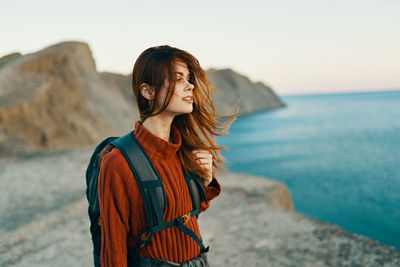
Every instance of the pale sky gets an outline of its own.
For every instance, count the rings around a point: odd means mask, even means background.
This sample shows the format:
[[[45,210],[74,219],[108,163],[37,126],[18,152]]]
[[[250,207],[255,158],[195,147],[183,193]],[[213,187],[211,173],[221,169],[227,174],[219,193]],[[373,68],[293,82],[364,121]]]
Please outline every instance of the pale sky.
[[[131,73],[135,61],[141,52],[151,46],[167,44],[190,52],[197,58],[203,68],[229,68],[250,78],[253,82],[260,81],[271,87],[278,95],[314,93],[369,91],[400,89],[400,0],[385,0],[285,1],[233,1],[204,0],[198,1],[134,1],[130,0],[99,1],[83,1],[71,0],[62,2],[54,1],[0,0],[0,57],[13,52],[30,53],[62,41],[72,40],[87,42],[93,53],[98,70],[126,74]]]

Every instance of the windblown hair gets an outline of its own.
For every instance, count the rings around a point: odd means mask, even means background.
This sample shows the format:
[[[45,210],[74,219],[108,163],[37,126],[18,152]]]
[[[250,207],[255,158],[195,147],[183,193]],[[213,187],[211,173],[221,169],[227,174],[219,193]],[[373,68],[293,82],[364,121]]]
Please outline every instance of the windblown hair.
[[[176,78],[174,66],[176,61],[182,61],[186,63],[190,74],[190,78],[189,82],[194,85],[193,94],[193,109],[192,113],[176,115],[172,123],[181,133],[182,143],[178,153],[181,160],[183,169],[188,172],[193,172],[197,174],[201,177],[205,177],[206,173],[196,161],[195,157],[191,151],[197,149],[208,150],[213,156],[213,176],[221,171],[225,170],[225,159],[218,150],[228,150],[225,146],[216,146],[214,136],[221,136],[227,134],[226,128],[228,128],[236,119],[238,112],[217,115],[214,104],[213,88],[204,71],[195,57],[186,51],[167,45],[162,45],[149,48],[142,52],[136,61],[134,65],[132,76],[132,86],[140,114],[140,121],[143,122],[149,117],[159,114],[167,107],[172,97],[176,82]],[[160,91],[166,80],[169,81],[169,85],[167,95],[163,104],[157,113],[155,109],[155,101],[149,100],[142,96],[140,92],[140,84],[145,83],[154,89],[154,99],[157,99]],[[216,130],[225,130],[219,133]],[[222,120],[227,117],[231,119]]]

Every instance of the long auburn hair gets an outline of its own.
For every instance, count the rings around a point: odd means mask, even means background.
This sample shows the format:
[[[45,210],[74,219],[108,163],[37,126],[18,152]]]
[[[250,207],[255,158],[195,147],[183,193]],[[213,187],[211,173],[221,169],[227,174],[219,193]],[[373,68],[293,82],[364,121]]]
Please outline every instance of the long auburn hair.
[[[228,150],[225,146],[216,146],[214,135],[220,136],[228,134],[226,130],[236,119],[238,112],[217,115],[214,104],[213,86],[206,76],[206,73],[200,65],[198,60],[191,54],[183,50],[167,45],[163,45],[149,48],[142,52],[135,62],[132,74],[132,87],[139,111],[140,115],[140,121],[143,122],[149,117],[159,114],[167,107],[171,99],[176,83],[176,76],[174,73],[174,63],[178,60],[186,63],[190,74],[190,78],[189,82],[194,85],[193,94],[193,110],[191,113],[178,115],[174,117],[172,124],[180,131],[182,142],[181,146],[178,152],[184,171],[189,172],[193,172],[204,178],[207,174],[196,161],[195,157],[191,151],[197,149],[208,150],[213,156],[213,176],[217,173],[225,170],[225,159],[218,150]],[[155,113],[155,101],[150,101],[143,97],[140,91],[140,84],[145,83],[154,89],[154,99],[158,99],[159,92],[166,79],[168,79],[169,85],[167,95],[161,109]],[[237,102],[230,110],[231,110],[239,103]],[[227,117],[231,119],[223,120]],[[216,132],[220,130],[223,132]]]

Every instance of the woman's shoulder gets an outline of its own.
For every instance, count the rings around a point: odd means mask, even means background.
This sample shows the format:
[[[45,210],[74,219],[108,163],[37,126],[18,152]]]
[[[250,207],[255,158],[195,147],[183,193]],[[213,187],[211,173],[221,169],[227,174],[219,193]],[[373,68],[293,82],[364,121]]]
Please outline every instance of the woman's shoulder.
[[[121,160],[123,157],[122,153],[120,151],[117,147],[113,147],[111,150],[104,155],[101,161],[101,164],[104,161],[110,162],[117,161],[121,161]]]
[[[114,147],[112,149],[100,158],[100,166],[105,165],[109,166],[112,165],[120,165],[122,164],[124,160],[124,156],[123,155],[118,148]]]
[[[114,147],[106,154],[102,157],[100,164],[100,169],[104,169],[107,173],[117,173],[122,174],[119,176],[123,177],[131,179],[131,178],[133,178],[128,176],[133,176],[132,172],[125,158],[121,152],[118,148]]]

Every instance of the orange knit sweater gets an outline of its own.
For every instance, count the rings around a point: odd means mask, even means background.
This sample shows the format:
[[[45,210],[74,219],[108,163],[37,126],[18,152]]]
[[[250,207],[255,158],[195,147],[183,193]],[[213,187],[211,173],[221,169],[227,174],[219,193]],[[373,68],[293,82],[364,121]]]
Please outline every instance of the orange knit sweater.
[[[117,148],[113,148],[110,152],[103,157],[100,167],[98,190],[100,210],[100,221],[102,232],[101,236],[102,240],[100,257],[102,267],[112,267],[127,266],[127,248],[133,249],[137,241],[137,234],[146,227],[146,216],[143,198],[135,178],[124,157]],[[191,197],[184,177],[180,159],[177,152],[181,145],[181,136],[179,130],[171,124],[171,131],[172,143],[168,142],[152,133],[142,125],[140,121],[136,121],[134,134],[146,152],[163,181],[167,199],[167,204],[164,213],[164,218],[166,222],[185,214],[193,209]],[[180,263],[190,260],[198,256],[200,252],[200,246],[189,236],[175,226],[155,233],[149,244],[140,249],[139,257],[158,258]],[[205,189],[208,201],[212,200],[221,193],[220,185],[215,176],[212,181]],[[186,225],[200,238],[200,233],[197,218],[193,217]],[[204,199],[201,203],[201,212],[207,209],[211,203],[206,204]]]

